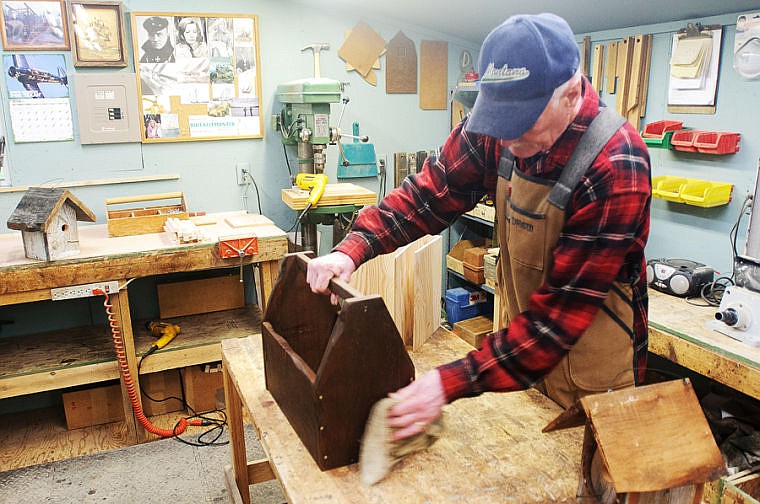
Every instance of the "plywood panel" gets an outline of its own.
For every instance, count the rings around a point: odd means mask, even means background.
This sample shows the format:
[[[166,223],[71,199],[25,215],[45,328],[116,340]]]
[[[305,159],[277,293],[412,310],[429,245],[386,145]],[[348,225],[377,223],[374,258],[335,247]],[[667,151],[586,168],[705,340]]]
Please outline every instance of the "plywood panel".
[[[414,42],[400,31],[387,43],[386,64],[386,93],[390,94],[395,93],[404,93],[415,94],[417,91],[417,55]]]
[[[383,299],[390,314],[394,321],[397,328],[401,334],[401,321],[396,312],[396,292],[402,291],[395,273],[395,263],[398,257],[404,254],[406,247],[402,247],[394,252],[377,256],[361,265],[351,277],[350,284],[365,295],[374,294],[380,295]]]
[[[420,108],[424,110],[447,110],[447,82],[448,42],[423,40],[420,46]]]
[[[162,319],[180,316],[212,312],[243,307],[244,303],[244,289],[239,276],[235,275],[224,276],[173,283],[158,284],[157,289],[160,315]]]
[[[398,330],[406,345],[414,347],[416,340],[420,344],[440,326],[440,307],[442,276],[442,242],[440,236],[425,236],[389,254],[378,256],[360,266],[352,276],[350,284],[364,294],[377,294],[382,296]]]
[[[422,239],[424,243],[414,254],[413,284],[414,290],[414,306],[412,348],[416,351],[433,333],[440,326],[441,320],[442,252],[442,236],[429,236]]]
[[[364,205],[374,204],[377,199],[376,193],[370,190],[355,184],[349,183],[327,184],[318,204],[321,205],[341,205],[345,204]],[[309,195],[309,191],[296,188],[290,188],[286,189],[282,189],[282,199],[291,209],[298,210],[303,210],[306,206]]]

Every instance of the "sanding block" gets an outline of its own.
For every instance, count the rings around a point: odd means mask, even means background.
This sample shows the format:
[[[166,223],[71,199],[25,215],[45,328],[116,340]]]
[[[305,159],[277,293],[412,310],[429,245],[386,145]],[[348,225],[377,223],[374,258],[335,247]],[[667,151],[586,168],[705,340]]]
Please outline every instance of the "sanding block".
[[[389,472],[395,464],[410,454],[429,447],[443,434],[443,416],[441,416],[428,426],[426,430],[409,437],[394,441],[390,438],[394,430],[387,425],[388,410],[400,401],[399,400],[387,397],[377,402],[372,408],[365,429],[360,448],[359,462],[360,476],[362,483],[369,485],[373,485],[382,480]]]

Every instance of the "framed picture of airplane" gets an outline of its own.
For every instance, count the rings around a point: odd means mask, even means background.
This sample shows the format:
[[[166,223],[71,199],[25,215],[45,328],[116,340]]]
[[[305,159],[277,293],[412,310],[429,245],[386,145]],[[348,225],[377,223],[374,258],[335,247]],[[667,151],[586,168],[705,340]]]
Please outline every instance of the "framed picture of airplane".
[[[15,1],[1,0],[0,19],[2,43],[5,50],[68,50],[70,46],[64,3],[63,1],[29,0]]]
[[[75,67],[122,67],[127,66],[126,53],[124,45],[124,22],[122,2],[116,2],[71,0],[69,4],[69,15],[73,58]]]

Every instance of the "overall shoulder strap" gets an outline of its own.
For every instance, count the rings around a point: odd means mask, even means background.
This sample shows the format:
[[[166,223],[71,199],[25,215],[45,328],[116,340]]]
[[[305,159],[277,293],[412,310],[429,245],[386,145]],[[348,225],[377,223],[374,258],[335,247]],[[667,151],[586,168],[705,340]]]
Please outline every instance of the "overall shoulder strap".
[[[627,120],[609,107],[602,107],[581,138],[577,146],[571,155],[558,181],[554,186],[549,196],[549,202],[561,210],[565,210],[573,190],[604,147],[610,139]]]
[[[511,180],[511,177],[514,165],[514,157],[511,153],[508,148],[504,147],[503,146],[497,169],[497,175],[502,178],[509,180]]]

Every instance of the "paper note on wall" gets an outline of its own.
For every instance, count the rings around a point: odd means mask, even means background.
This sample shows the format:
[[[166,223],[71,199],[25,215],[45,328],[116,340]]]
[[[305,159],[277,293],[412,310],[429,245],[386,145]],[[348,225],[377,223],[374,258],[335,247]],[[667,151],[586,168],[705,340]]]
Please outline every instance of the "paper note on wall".
[[[669,82],[668,105],[701,106],[715,106],[720,55],[722,28],[708,30],[711,38],[707,39],[710,43],[709,49],[702,46],[706,42],[699,42],[689,47],[683,56],[678,50],[678,46],[684,40],[679,40],[679,34],[673,34],[672,51],[676,62],[681,63],[684,68],[675,71],[681,75],[696,75],[692,78],[683,78],[676,75],[671,71]],[[683,63],[693,57],[692,63]],[[701,63],[699,57],[705,58]]]

